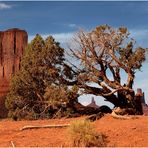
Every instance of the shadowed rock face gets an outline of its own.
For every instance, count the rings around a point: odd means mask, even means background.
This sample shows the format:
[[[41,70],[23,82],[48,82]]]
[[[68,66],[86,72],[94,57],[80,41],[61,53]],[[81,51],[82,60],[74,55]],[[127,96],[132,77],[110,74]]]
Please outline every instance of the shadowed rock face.
[[[4,104],[4,98],[9,90],[9,85],[11,77],[20,69],[20,64],[21,58],[25,49],[25,48],[27,45],[28,40],[28,36],[26,31],[15,28],[14,29],[10,29],[5,31],[0,31],[0,117],[4,115],[1,115],[1,108]]]

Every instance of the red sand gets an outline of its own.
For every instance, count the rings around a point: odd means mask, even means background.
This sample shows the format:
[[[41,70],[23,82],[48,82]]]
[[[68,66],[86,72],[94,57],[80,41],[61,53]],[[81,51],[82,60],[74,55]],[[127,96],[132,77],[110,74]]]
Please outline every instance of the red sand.
[[[25,121],[21,121],[1,120],[0,123],[0,147],[12,147],[11,141],[13,141],[14,145],[17,147],[50,147],[57,146],[55,147],[67,146],[71,146],[69,142],[69,139],[67,134],[67,130],[66,128],[56,129],[58,128],[54,128],[48,129],[50,128],[35,129],[20,131],[20,127],[21,128],[26,125],[37,125],[58,124],[62,124],[69,123],[74,120],[79,120],[86,117],[80,117],[82,118],[60,119],[47,120]],[[107,136],[108,145],[107,146],[115,147],[119,146],[138,147],[148,147],[148,116],[142,116],[137,119],[126,119],[128,120],[115,119],[109,115],[107,115],[96,122],[92,123],[95,124],[96,128],[97,131],[103,133]]]

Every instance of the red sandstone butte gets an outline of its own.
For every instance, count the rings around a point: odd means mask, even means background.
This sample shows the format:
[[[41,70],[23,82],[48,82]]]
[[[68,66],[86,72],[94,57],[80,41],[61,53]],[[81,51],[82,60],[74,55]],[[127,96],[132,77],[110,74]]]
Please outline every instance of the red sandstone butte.
[[[5,31],[0,31],[0,117],[4,117],[5,115],[5,110],[4,105],[5,99],[4,99],[6,95],[9,90],[9,85],[11,78],[20,68],[20,62],[24,51],[27,45],[28,40],[28,36],[26,31],[15,28],[11,29],[9,29]]]

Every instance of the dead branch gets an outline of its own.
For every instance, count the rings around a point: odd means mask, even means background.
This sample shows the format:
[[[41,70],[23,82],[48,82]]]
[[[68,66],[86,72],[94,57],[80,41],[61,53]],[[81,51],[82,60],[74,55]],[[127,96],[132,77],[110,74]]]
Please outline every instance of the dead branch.
[[[12,140],[11,143],[11,144],[13,148],[15,148],[15,146]]]
[[[54,119],[58,114],[58,112],[59,114],[62,109],[62,106],[55,114],[52,118]]]
[[[34,125],[36,126],[29,125],[25,126],[20,129],[22,131],[23,130],[32,129],[45,128],[62,128],[70,126],[70,124],[62,124],[60,125]]]
[[[111,92],[106,94],[102,94],[102,96],[109,96],[117,92],[122,90],[126,90],[132,92],[134,90],[124,87],[120,88],[119,88]]]

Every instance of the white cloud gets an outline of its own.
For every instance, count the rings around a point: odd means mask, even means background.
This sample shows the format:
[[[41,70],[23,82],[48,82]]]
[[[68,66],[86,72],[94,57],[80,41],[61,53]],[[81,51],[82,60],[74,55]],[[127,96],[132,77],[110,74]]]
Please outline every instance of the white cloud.
[[[69,24],[68,26],[71,28],[74,28],[78,25],[74,24]]]
[[[146,38],[144,37],[148,36],[148,29],[132,29],[131,28],[130,33],[132,37],[141,38]]]
[[[148,35],[148,29],[144,28],[146,29],[139,28],[137,29],[129,29],[130,35],[130,37],[134,39],[137,43],[138,46],[147,47],[148,47],[147,37]]]
[[[140,40],[147,39],[148,33],[148,29],[133,29],[129,30],[130,32],[130,36],[134,38],[139,40],[140,38]]]
[[[142,47],[144,43],[145,47],[148,43],[145,42],[145,40],[147,40],[148,33],[148,29],[129,29],[130,33],[130,37],[134,38],[137,42],[139,44],[140,44]],[[62,32],[64,33],[60,33],[46,34],[41,34],[42,37],[45,38],[49,35],[52,35],[55,39],[57,41],[61,43],[61,44],[65,43],[63,44],[71,42],[72,45],[71,39],[72,40],[75,34],[74,32]],[[29,42],[36,36],[34,35],[30,36],[29,37]],[[76,24],[70,24],[67,26],[72,27],[76,26]]]
[[[13,8],[12,7],[12,6],[5,3],[1,3],[0,1],[0,10],[7,9]]]
[[[66,43],[68,43],[73,37],[74,33],[72,32],[68,32],[66,33],[62,33],[48,34],[41,34],[41,35],[44,39],[50,35],[54,37],[56,41],[60,42],[61,44]],[[30,37],[29,35],[28,41],[29,39],[29,43],[35,36],[36,35],[32,35]]]
[[[61,43],[66,43],[70,41],[73,37],[74,33],[73,32],[69,32],[67,33],[63,33],[51,34],[55,39],[57,41]]]

